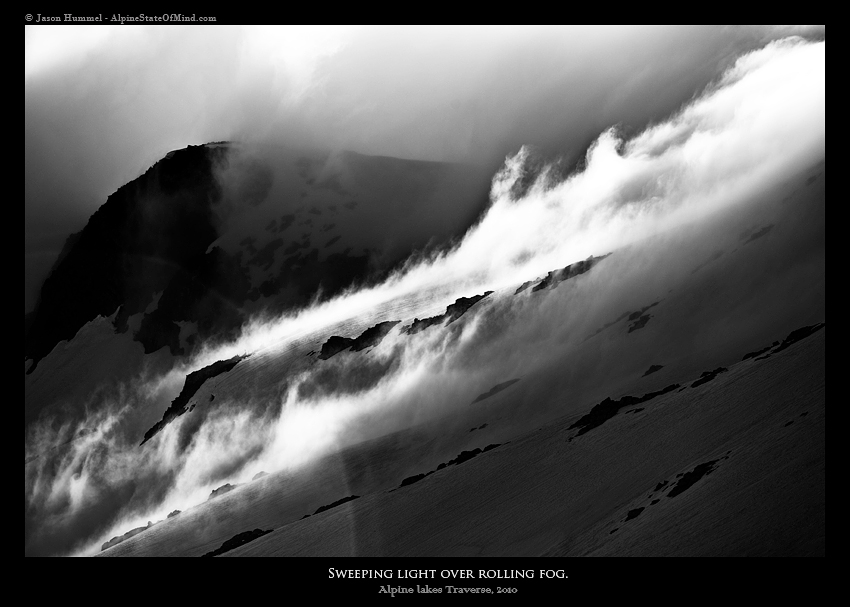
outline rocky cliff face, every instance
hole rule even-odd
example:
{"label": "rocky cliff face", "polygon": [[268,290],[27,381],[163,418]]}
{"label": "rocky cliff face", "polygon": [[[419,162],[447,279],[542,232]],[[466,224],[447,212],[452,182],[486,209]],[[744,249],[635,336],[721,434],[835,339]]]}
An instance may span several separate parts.
{"label": "rocky cliff face", "polygon": [[[328,156],[276,150],[252,156],[232,145],[219,143],[185,148],[170,153],[141,176],[113,193],[80,232],[71,236],[44,285],[35,311],[25,319],[25,357],[32,360],[27,374],[62,340],[71,340],[82,326],[99,316],[110,318],[117,332],[130,332],[149,354],[166,346],[173,355],[188,354],[199,341],[232,337],[250,315],[261,310],[279,313],[308,304],[315,296],[330,297],[354,283],[379,278],[421,245],[440,246],[462,234],[486,203],[487,179],[452,164],[418,162],[346,153]],[[433,199],[443,201],[449,192],[461,200],[434,214],[441,222],[417,236],[419,226],[408,218],[418,213],[431,217]],[[386,239],[399,230],[406,238]]]}
{"label": "rocky cliff face", "polygon": [[190,146],[157,163],[140,177],[116,191],[91,218],[82,232],[69,239],[66,249],[42,287],[39,301],[26,334],[25,356],[34,360],[27,372],[32,373],[38,363],[59,341],[72,339],[79,328],[99,315],[110,316],[120,309],[115,321],[116,327],[123,328],[129,316],[143,311],[157,292],[165,290],[179,271],[192,268],[193,262],[216,237],[212,207],[221,196],[213,175],[215,159],[226,149]]}

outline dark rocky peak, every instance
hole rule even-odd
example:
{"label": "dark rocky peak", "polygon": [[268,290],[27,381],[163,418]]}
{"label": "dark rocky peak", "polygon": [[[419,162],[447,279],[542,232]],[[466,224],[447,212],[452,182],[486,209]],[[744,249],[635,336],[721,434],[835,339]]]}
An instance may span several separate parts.
{"label": "dark rocky peak", "polygon": [[71,237],[51,273],[42,286],[39,301],[26,334],[25,357],[34,360],[27,372],[31,373],[59,341],[72,339],[81,327],[98,316],[108,317],[120,308],[116,323],[120,327],[130,315],[144,311],[156,292],[163,291],[176,273],[193,259],[202,254],[217,236],[213,218],[213,206],[221,196],[214,174],[216,164],[226,151],[226,146],[191,146],[169,154],[136,179],[120,188],[92,215],[82,232]]}

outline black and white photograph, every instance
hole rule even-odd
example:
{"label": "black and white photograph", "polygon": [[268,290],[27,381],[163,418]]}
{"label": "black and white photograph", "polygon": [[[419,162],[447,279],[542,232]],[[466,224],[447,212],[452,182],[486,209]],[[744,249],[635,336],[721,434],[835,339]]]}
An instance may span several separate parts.
{"label": "black and white photograph", "polygon": [[185,15],[26,14],[25,27],[25,557],[333,557],[318,573],[339,589],[353,577],[366,586],[363,596],[516,592],[519,583],[564,584],[576,560],[492,561],[478,557],[825,557],[825,26],[318,26],[230,24],[212,10]]}

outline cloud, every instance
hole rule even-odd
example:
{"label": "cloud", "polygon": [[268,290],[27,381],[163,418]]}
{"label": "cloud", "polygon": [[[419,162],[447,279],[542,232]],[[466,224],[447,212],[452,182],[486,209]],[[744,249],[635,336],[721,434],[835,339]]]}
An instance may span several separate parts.
{"label": "cloud", "polygon": [[635,131],[675,110],[740,54],[790,30],[821,37],[823,29],[682,27],[667,28],[445,27],[367,27],[361,28],[125,26],[61,28],[27,26],[25,45],[25,182],[26,310],[32,308],[39,287],[69,232],[79,230],[107,196],[142,173],[171,150],[218,140],[263,141],[417,159],[474,162],[494,171],[506,156],[526,143],[576,159],[599,132],[616,123]]}
{"label": "cloud", "polygon": [[[585,398],[618,385],[601,360],[633,361],[604,339],[585,339],[617,315],[668,297],[670,284],[702,288],[703,300],[680,299],[684,311],[669,327],[699,315],[713,332],[703,346],[714,353],[722,340],[744,327],[765,332],[787,318],[781,310],[752,311],[751,297],[764,302],[748,282],[763,284],[763,293],[782,295],[802,276],[817,270],[815,250],[795,264],[786,262],[799,251],[773,247],[757,258],[768,272],[730,266],[729,288],[720,293],[690,271],[720,243],[731,248],[741,229],[758,220],[777,224],[766,238],[794,237],[763,210],[787,178],[825,159],[825,43],[787,37],[742,55],[689,104],[631,137],[618,128],[606,128],[587,149],[582,170],[564,177],[557,166],[531,162],[528,147],[508,157],[493,181],[489,210],[456,247],[413,262],[379,285],[351,291],[288,316],[255,320],[234,343],[210,346],[194,360],[164,377],[129,387],[121,399],[102,407],[80,426],[38,427],[27,441],[28,458],[51,451],[56,456],[27,463],[27,554],[97,550],[97,544],[145,519],[201,502],[218,483],[244,481],[261,468],[270,471],[295,467],[343,445],[431,419],[465,404],[503,378],[524,377],[516,386],[520,405],[544,401],[552,407],[552,394]],[[513,286],[566,264],[612,251],[616,252],[578,282],[564,283],[545,297],[482,300],[461,323],[405,337],[397,326],[376,349],[366,353],[338,355],[319,368],[292,363],[286,387],[243,384],[238,395],[218,396],[211,405],[179,418],[140,450],[128,429],[139,424],[133,413],[189,371],[237,354],[256,352],[250,361],[289,353],[298,340],[341,333],[350,336],[402,312],[422,317],[442,312],[455,298]],[[357,376],[370,363],[381,372],[358,390],[301,390],[322,370]],[[556,385],[537,386],[531,377],[557,377]],[[345,86],[371,86],[369,73]],[[367,58],[380,49],[360,40]],[[816,241],[818,226],[810,221],[805,232]],[[706,314],[724,305],[722,321]],[[519,196],[515,184],[532,172]],[[790,213],[781,206],[769,207],[771,214]],[[317,73],[334,73],[318,61]],[[803,310],[807,302],[800,299],[793,311]],[[434,60],[452,78],[450,66]],[[353,105],[363,116],[373,110]],[[742,294],[723,300],[739,286]],[[426,53],[428,45],[407,52]],[[299,95],[314,95],[302,85]]]}

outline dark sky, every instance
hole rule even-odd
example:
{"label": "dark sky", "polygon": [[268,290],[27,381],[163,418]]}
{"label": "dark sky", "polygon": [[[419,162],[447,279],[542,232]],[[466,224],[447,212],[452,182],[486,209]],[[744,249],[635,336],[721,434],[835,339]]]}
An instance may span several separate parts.
{"label": "dark sky", "polygon": [[537,145],[544,153],[575,159],[602,130],[618,124],[627,134],[666,116],[703,89],[742,52],[787,35],[823,36],[823,28],[795,27],[518,27],[401,27],[331,28],[214,26],[29,26],[25,30],[25,312],[34,308],[39,288],[68,234],[82,228],[91,214],[120,186],[138,176],[170,150],[217,140],[261,141],[417,159],[473,162],[493,171],[523,144]]}

